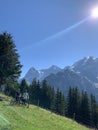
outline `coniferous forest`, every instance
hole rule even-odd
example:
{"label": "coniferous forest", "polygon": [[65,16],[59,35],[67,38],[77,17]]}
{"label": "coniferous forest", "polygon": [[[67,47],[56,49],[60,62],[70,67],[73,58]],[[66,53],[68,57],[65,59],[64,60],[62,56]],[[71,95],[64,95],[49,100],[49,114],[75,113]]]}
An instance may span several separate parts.
{"label": "coniferous forest", "polygon": [[95,127],[97,128],[98,126],[98,104],[94,95],[90,94],[92,95],[89,96],[86,91],[79,92],[77,87],[69,87],[69,90],[67,95],[64,95],[59,89],[55,90],[54,89],[53,87],[49,86],[45,80],[44,79],[42,83],[38,82],[40,81],[34,80],[33,79],[32,84],[28,85],[25,80],[26,79],[23,79],[20,84],[17,84],[18,88],[9,88],[9,85],[6,90],[5,88],[5,93],[10,95],[14,97],[15,99],[15,93],[19,88],[21,93],[25,92],[25,90],[27,90],[29,94],[30,98],[29,102],[31,103],[29,104],[33,104],[40,107],[50,110],[50,111],[63,116],[66,116],[80,123],[84,124],[88,126]]}

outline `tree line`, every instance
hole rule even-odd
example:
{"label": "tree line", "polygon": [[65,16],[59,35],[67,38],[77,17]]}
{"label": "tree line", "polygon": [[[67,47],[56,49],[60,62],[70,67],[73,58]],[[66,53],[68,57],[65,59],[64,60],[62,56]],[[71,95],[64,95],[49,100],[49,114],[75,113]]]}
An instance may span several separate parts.
{"label": "tree line", "polygon": [[75,120],[80,123],[82,123],[86,125],[94,127],[98,127],[98,104],[94,95],[91,94],[90,97],[85,90],[80,93],[77,87],[69,87],[69,90],[67,95],[65,95],[58,89],[56,90],[52,87],[48,85],[46,80],[44,80],[41,83],[35,79],[34,79],[30,85],[27,84],[24,78],[19,85],[21,92],[25,92],[23,91],[28,90],[30,98],[30,103],[41,107],[50,110],[51,112],[55,112],[57,114],[64,116],[66,116]]}

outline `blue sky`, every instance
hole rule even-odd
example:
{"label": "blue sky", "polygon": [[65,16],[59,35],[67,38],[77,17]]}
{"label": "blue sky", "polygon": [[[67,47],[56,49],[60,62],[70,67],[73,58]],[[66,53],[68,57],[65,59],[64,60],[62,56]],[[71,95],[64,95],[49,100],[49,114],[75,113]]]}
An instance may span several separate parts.
{"label": "blue sky", "polygon": [[[33,66],[37,69],[47,68],[51,66],[52,65],[56,65],[62,68],[68,65],[71,65],[76,61],[86,56],[91,56],[98,57],[98,19],[89,18],[84,22],[78,26],[75,26],[75,27],[71,29],[72,26],[75,25],[83,20],[89,16],[90,14],[91,9],[97,5],[98,4],[98,0],[0,0],[0,33],[6,31],[12,34],[14,40],[17,48],[20,55],[20,60],[23,65],[22,71],[22,75],[23,77],[28,70],[28,69]],[[54,35],[58,33],[62,31],[61,35]],[[68,32],[67,33],[66,29],[70,28]],[[63,33],[64,29],[66,33]]]}

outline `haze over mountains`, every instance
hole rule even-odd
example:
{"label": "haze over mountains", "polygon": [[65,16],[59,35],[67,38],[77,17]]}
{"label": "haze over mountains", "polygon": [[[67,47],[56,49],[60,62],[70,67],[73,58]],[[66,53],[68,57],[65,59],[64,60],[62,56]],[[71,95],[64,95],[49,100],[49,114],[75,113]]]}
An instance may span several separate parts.
{"label": "haze over mountains", "polygon": [[47,69],[37,70],[36,69],[32,67],[27,73],[24,78],[25,78],[28,83],[31,83],[34,78],[35,78],[40,81],[44,80],[43,79],[47,80],[48,84],[54,87],[55,89],[58,88],[64,92],[65,94],[68,91],[69,87],[70,86],[75,87],[77,86],[80,91],[84,90],[88,92],[89,93],[93,93],[96,97],[98,94],[98,58],[95,58],[91,56],[90,57],[86,57],[76,62],[71,66],[68,66],[63,69],[59,68],[60,67],[54,66],[54,65]]}

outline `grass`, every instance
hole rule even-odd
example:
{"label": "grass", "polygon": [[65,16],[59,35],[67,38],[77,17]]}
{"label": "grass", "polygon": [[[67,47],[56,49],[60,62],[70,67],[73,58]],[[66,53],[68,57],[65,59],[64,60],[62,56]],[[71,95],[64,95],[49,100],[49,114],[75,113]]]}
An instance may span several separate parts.
{"label": "grass", "polygon": [[16,105],[12,106],[9,104],[10,98],[4,95],[0,94],[0,97],[3,97],[4,101],[0,101],[0,130],[90,130],[90,129],[83,126],[70,119],[57,115],[46,110],[33,105],[29,105],[31,106],[28,108],[25,106],[18,106]]}

